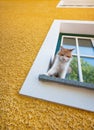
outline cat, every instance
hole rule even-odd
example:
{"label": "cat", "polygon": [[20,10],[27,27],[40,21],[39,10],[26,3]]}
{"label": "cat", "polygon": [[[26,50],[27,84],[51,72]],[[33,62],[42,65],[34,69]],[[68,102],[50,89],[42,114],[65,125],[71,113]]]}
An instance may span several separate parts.
{"label": "cat", "polygon": [[52,67],[50,68],[46,74],[46,75],[51,76],[59,77],[60,78],[64,79],[66,75],[66,73],[69,73],[67,72],[72,70],[71,69],[69,66],[72,59],[72,51],[75,49],[67,49],[61,46],[58,52],[55,57]]}

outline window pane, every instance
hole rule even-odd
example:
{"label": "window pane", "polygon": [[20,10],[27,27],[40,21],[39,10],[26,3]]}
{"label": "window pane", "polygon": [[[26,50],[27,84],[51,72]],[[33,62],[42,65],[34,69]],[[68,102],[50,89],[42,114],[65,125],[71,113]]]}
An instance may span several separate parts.
{"label": "window pane", "polygon": [[92,45],[92,43],[90,39],[78,39],[79,46],[80,54],[89,55],[94,55],[94,49]]}
{"label": "window pane", "polygon": [[64,37],[63,40],[63,47],[67,48],[68,49],[73,49],[74,47],[73,54],[76,54],[76,42],[75,38],[70,38]]}
{"label": "window pane", "polygon": [[94,83],[94,58],[89,58],[83,57],[85,58],[81,58],[81,64],[82,68],[83,78],[84,82],[90,83]]}
{"label": "window pane", "polygon": [[68,73],[66,76],[66,79],[72,80],[79,81],[78,68],[78,61],[76,56],[74,56],[71,62]]}

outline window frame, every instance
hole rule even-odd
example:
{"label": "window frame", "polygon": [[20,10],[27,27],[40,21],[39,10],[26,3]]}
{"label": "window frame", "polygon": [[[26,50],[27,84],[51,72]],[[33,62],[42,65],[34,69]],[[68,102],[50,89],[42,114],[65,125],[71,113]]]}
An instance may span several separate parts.
{"label": "window frame", "polygon": [[[77,54],[72,54],[72,55],[77,57],[78,61],[78,73],[80,82],[83,82],[83,77],[81,63],[81,59],[80,61],[81,57],[90,58],[94,58],[94,56],[90,55],[86,55],[80,54],[79,46],[79,42],[78,39],[80,39],[87,40],[87,39],[91,41],[93,49],[94,47],[94,38],[92,37],[79,36],[75,36],[71,35],[70,36],[66,35],[63,35],[61,41],[61,47],[63,44],[64,38],[71,38],[75,39],[76,43],[75,45],[77,50]],[[66,76],[66,75],[65,74],[65,76]],[[64,78],[65,78],[65,77],[64,76]]]}
{"label": "window frame", "polygon": [[[46,80],[45,81],[40,81],[39,79],[39,75],[43,74],[47,71],[50,59],[55,53],[58,40],[59,36],[59,34],[64,33],[78,34],[93,35],[94,37],[94,22],[92,21],[66,20],[59,20],[55,19],[52,23],[51,27],[50,28],[38,53],[35,60],[34,61],[26,78],[19,91],[19,95],[20,94],[34,98],[35,98],[52,102],[69,106],[82,109],[85,110],[94,112],[94,106],[92,103],[94,100],[94,87],[92,91],[92,89],[86,89],[85,90],[86,86],[83,88],[79,88],[79,84],[76,83],[76,87],[72,82],[71,88],[70,85],[71,83],[68,80],[69,84],[69,85],[66,85],[65,80],[63,84],[58,83],[54,83],[55,81],[52,83]],[[49,77],[49,81],[50,79],[52,77]],[[46,78],[45,76],[42,78]],[[45,57],[44,55],[45,53]]]}
{"label": "window frame", "polygon": [[85,3],[87,4],[81,4],[77,5],[77,3],[72,5],[73,4],[68,3],[70,4],[64,4],[65,0],[60,0],[57,6],[57,8],[76,8],[74,7],[79,8],[94,8],[94,5],[89,4]]}
{"label": "window frame", "polygon": [[[83,88],[90,89],[94,90],[94,84],[93,83],[89,83],[83,82],[82,77],[81,77],[80,81],[69,80],[64,78],[64,79],[59,78],[55,77],[57,78],[53,77],[50,77],[43,74],[40,74],[39,76],[39,80],[51,82],[53,82],[61,84],[69,85],[70,86],[79,87]],[[87,39],[91,39],[93,42],[92,43],[94,47],[94,35],[83,34],[79,34],[67,33],[60,33],[58,39],[57,46],[56,44],[56,49],[53,57],[53,54],[50,60],[51,62],[54,58],[54,57],[58,51],[60,47],[62,42],[63,42],[62,35],[64,37],[65,36],[73,38],[75,37],[78,38]],[[79,68],[80,68],[80,73],[79,71],[80,75],[82,73],[81,69],[81,65]],[[92,57],[93,56],[89,57],[92,58]],[[78,42],[77,45],[78,47]],[[83,57],[85,56],[84,54]],[[76,56],[75,54],[74,56]],[[80,58],[79,61],[80,62]],[[82,63],[78,63],[80,64]]]}

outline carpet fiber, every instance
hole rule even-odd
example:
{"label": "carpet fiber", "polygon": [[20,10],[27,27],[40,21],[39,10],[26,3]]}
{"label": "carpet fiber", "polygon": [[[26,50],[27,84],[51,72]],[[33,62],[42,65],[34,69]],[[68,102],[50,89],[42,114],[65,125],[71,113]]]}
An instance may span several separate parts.
{"label": "carpet fiber", "polygon": [[59,0],[19,0],[1,0],[0,3],[0,130],[94,130],[94,113],[81,110],[62,105],[57,104],[32,98],[19,95],[19,91],[28,73],[30,68],[32,65],[41,46],[54,19],[65,19],[70,20],[68,19],[77,20],[94,20],[94,9],[75,9],[77,8],[71,9],[60,9],[56,8],[57,3],[58,5]]}

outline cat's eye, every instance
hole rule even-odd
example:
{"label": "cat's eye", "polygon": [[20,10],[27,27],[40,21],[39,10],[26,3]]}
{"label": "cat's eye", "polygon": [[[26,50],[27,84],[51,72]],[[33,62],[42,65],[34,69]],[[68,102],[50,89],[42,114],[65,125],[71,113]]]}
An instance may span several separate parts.
{"label": "cat's eye", "polygon": [[64,56],[64,54],[61,55]]}
{"label": "cat's eye", "polygon": [[69,58],[70,58],[70,56],[66,56]]}

